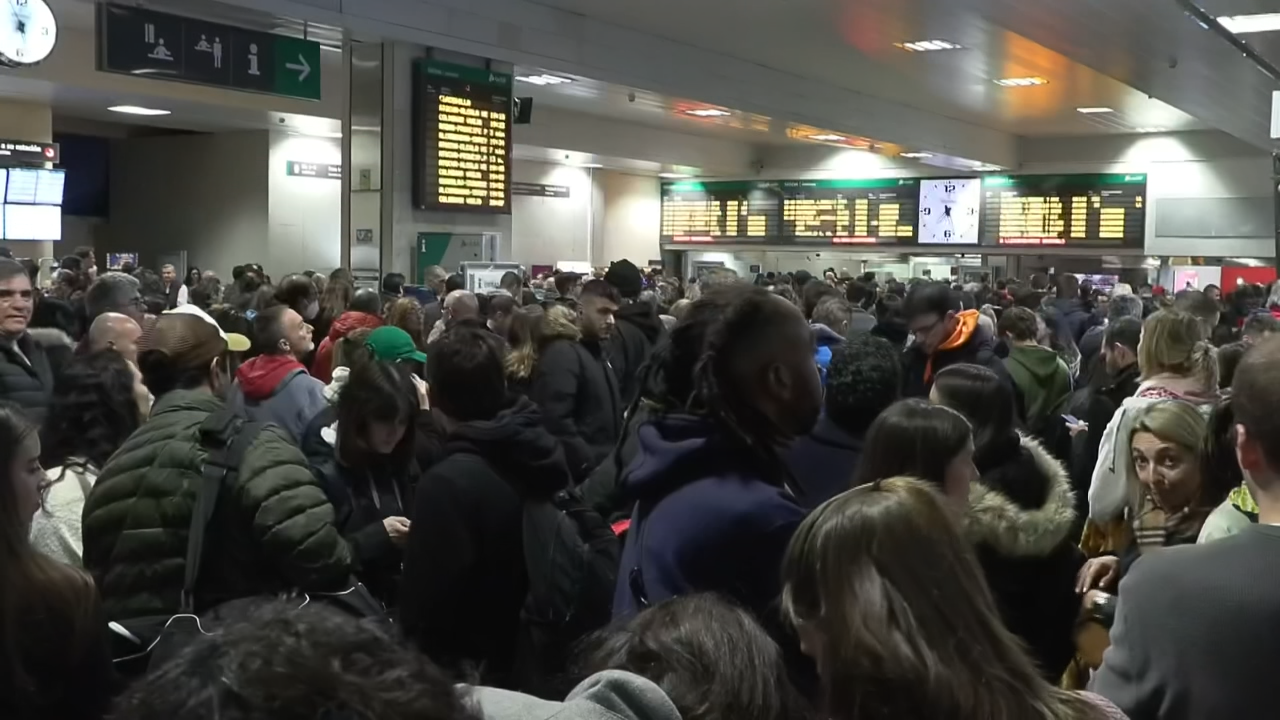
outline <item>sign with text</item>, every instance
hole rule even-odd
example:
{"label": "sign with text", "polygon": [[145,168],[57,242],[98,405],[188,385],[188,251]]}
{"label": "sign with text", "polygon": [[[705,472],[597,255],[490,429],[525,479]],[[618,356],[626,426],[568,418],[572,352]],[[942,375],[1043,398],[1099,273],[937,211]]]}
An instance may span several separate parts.
{"label": "sign with text", "polygon": [[469,211],[502,214],[510,214],[510,196],[512,75],[477,67],[458,65],[422,59],[414,65],[413,132],[413,194],[415,207],[438,211]]}
{"label": "sign with text", "polygon": [[566,186],[537,183],[517,182],[511,183],[511,191],[513,195],[517,195],[552,198],[570,198],[570,188]]}
{"label": "sign with text", "polygon": [[291,176],[342,180],[342,166],[322,163],[312,163],[300,161],[287,161],[287,175]]}
{"label": "sign with text", "polygon": [[59,162],[59,146],[55,143],[42,143],[17,140],[0,140],[0,165],[6,161],[28,163]]}
{"label": "sign with text", "polygon": [[192,83],[318,101],[321,97],[320,45],[314,42],[137,8],[103,4],[98,6],[97,37],[98,70],[150,78]]}

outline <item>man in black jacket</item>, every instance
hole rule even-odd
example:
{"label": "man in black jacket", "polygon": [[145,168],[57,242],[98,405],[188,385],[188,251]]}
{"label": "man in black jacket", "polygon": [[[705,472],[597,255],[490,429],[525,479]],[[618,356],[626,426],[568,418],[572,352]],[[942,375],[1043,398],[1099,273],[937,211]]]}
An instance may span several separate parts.
{"label": "man in black jacket", "polygon": [[25,267],[12,260],[0,259],[0,400],[10,401],[22,408],[30,419],[38,425],[43,422],[52,395],[58,362],[51,357],[51,348],[33,338],[28,328],[33,309],[34,292],[30,277]]}
{"label": "man in black jacket", "polygon": [[615,314],[616,326],[607,341],[607,352],[619,385],[619,394],[625,408],[634,400],[640,389],[640,370],[648,360],[654,348],[665,333],[665,327],[660,318],[655,303],[639,300],[644,284],[640,270],[626,259],[611,264],[603,279],[620,293],[622,302]]}
{"label": "man in black jacket", "polygon": [[465,324],[450,328],[432,345],[425,370],[432,412],[447,437],[442,458],[420,481],[416,490],[412,530],[405,556],[400,611],[405,634],[437,664],[461,678],[470,670],[481,670],[480,684],[511,687],[522,603],[528,591],[522,540],[523,503],[526,498],[546,498],[569,485],[570,479],[561,445],[544,427],[537,407],[528,399],[507,393],[501,340],[482,327]]}
{"label": "man in black jacket", "polygon": [[955,364],[974,364],[989,368],[1012,387],[1012,381],[1002,361],[995,353],[996,345],[993,331],[979,322],[979,313],[975,310],[962,311],[959,299],[946,283],[920,283],[912,287],[903,303],[903,311],[912,340],[904,355],[904,397],[927,397],[932,387],[934,377],[942,368]]}
{"label": "man in black jacket", "polygon": [[539,407],[548,430],[564,444],[566,458],[575,481],[581,481],[608,455],[619,438],[623,411],[616,377],[604,350],[604,344],[615,329],[615,315],[621,301],[617,290],[603,280],[592,280],[584,285],[579,298],[577,327],[579,339],[561,337],[551,340],[540,351],[529,395]]}

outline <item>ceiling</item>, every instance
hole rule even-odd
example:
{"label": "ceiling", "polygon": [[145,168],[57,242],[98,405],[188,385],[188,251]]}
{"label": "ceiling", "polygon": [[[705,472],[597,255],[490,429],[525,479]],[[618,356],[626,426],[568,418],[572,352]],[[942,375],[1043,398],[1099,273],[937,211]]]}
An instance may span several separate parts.
{"label": "ceiling", "polygon": [[[673,40],[703,47],[779,70],[978,125],[1022,136],[1052,136],[1134,132],[1139,129],[1191,130],[1209,127],[1190,115],[1009,28],[1010,23],[989,21],[988,6],[1000,4],[997,0],[807,0],[798,3],[773,0],[649,0],[643,3],[602,3],[595,0],[534,0],[537,4],[554,7]],[[894,43],[939,38],[963,45],[961,50],[911,53],[895,47]],[[1090,3],[1077,0],[1008,0],[1012,15],[1028,16],[1028,9],[1055,4],[1064,8]],[[995,85],[994,78],[1040,76],[1051,82],[1039,87],[1005,88]],[[1108,107],[1118,111],[1107,116],[1078,114],[1077,107]],[[1092,31],[1093,23],[1086,13],[1076,13],[1075,23]],[[1145,8],[1172,0],[1115,3]]]}

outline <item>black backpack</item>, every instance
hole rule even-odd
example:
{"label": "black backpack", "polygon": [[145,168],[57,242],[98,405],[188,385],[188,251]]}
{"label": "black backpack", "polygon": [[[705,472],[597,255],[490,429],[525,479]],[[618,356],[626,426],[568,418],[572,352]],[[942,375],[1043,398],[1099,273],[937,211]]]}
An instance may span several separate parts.
{"label": "black backpack", "polygon": [[522,526],[524,561],[530,585],[521,611],[520,638],[516,668],[517,685],[524,691],[549,697],[564,697],[554,683],[567,668],[572,648],[583,637],[607,625],[611,621],[612,604],[620,558],[620,542],[607,522],[587,504],[575,490],[562,490],[545,499],[524,499]]}

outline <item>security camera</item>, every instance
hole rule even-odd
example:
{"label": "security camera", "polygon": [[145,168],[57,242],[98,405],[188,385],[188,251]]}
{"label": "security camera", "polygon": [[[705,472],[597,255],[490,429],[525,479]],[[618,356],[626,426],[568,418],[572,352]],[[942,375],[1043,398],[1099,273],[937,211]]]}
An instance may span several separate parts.
{"label": "security camera", "polygon": [[628,103],[634,103],[636,100],[636,93],[633,91],[629,91],[627,97]]}

